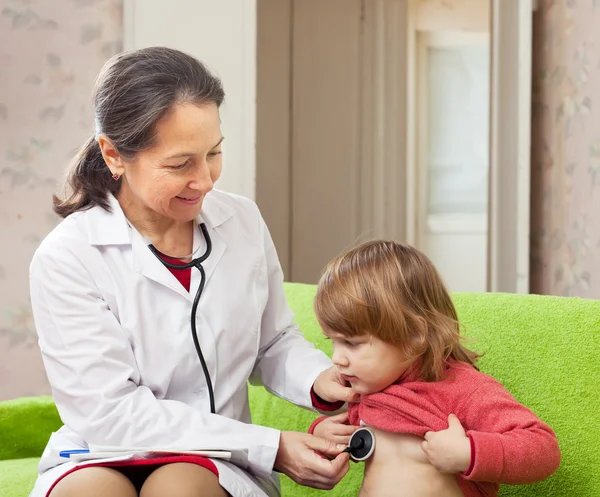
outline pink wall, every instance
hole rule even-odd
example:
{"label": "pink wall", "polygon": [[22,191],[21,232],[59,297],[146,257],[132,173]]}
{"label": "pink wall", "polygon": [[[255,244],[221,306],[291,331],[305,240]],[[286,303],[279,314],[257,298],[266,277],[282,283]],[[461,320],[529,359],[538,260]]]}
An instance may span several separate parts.
{"label": "pink wall", "polygon": [[0,399],[49,393],[41,360],[29,305],[28,284],[28,269],[31,258],[40,241],[59,220],[51,211],[52,194],[66,164],[77,148],[92,132],[90,96],[95,76],[108,57],[122,49],[122,0],[58,0],[34,2],[27,0],[0,0]]}
{"label": "pink wall", "polygon": [[600,298],[600,2],[593,1],[540,0],[534,19],[533,115],[532,120],[532,220],[531,292],[538,293]]}

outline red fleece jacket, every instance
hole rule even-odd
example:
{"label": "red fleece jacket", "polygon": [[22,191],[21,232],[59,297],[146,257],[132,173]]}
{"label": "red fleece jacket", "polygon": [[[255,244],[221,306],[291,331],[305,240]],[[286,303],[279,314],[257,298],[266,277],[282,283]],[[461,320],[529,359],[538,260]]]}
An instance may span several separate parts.
{"label": "red fleece jacket", "polygon": [[[437,382],[419,381],[412,372],[407,372],[393,384],[381,392],[362,396],[359,403],[350,404],[348,412],[350,423],[357,426],[361,423],[390,432],[414,434],[423,437],[427,431],[440,431],[448,428],[448,414],[455,414],[462,424],[471,443],[471,465],[467,472],[455,475],[465,497],[496,496],[500,483],[513,484],[526,484],[542,480],[555,472],[560,463],[560,450],[554,432],[531,411],[516,401],[502,385],[490,376],[480,372],[468,364],[450,361],[445,379]],[[315,420],[310,429],[311,434],[316,425],[326,417]]]}

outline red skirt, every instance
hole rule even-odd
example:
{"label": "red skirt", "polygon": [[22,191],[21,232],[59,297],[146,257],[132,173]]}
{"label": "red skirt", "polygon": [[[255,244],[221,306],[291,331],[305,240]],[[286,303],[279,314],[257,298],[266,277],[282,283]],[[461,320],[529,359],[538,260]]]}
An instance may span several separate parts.
{"label": "red skirt", "polygon": [[[163,465],[173,463],[190,463],[198,465],[208,469],[218,477],[219,473],[214,463],[209,459],[201,456],[191,455],[174,455],[145,459],[141,459],[121,461],[109,462],[91,463],[75,467],[65,473],[53,483],[45,496],[48,497],[54,488],[63,478],[72,473],[81,469],[91,467],[104,467],[113,468],[120,470],[130,478],[137,488],[135,476],[142,474],[146,477],[154,470]],[[143,472],[137,471],[143,469]],[[139,487],[143,482],[141,480]]]}

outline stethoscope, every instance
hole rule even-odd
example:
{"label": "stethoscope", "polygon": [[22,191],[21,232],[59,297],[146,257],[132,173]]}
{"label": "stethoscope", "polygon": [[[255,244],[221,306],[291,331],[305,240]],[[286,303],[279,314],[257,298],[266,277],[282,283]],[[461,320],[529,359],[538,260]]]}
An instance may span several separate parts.
{"label": "stethoscope", "polygon": [[201,276],[201,280],[194,299],[191,312],[191,328],[192,336],[196,351],[203,369],[208,389],[211,413],[216,413],[213,388],[209,371],[198,340],[196,325],[196,315],[200,297],[204,288],[206,277],[205,271],[202,264],[210,255],[212,248],[212,244],[206,227],[204,223],[200,223],[200,228],[206,242],[206,249],[203,255],[192,259],[189,263],[175,264],[171,263],[162,259],[161,254],[150,241],[148,247],[152,252],[167,268],[179,270],[188,269],[194,267],[200,271]]}

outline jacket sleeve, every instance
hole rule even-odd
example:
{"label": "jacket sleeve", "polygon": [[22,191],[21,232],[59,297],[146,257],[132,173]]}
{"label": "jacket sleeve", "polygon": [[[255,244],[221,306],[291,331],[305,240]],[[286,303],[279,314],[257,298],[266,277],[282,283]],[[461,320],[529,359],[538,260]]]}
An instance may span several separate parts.
{"label": "jacket sleeve", "polygon": [[314,430],[316,429],[317,425],[327,419],[327,416],[321,416],[313,421],[309,427],[308,432],[310,434],[314,434]]}
{"label": "jacket sleeve", "polygon": [[261,384],[273,394],[305,408],[314,409],[311,397],[311,389],[318,375],[333,365],[325,353],[315,348],[313,344],[306,340],[293,320],[293,314],[287,303],[283,285],[283,272],[271,237],[267,227],[261,217],[260,221],[264,239],[265,262],[268,294],[261,322],[261,333],[258,357],[250,380],[252,384]]}
{"label": "jacket sleeve", "polygon": [[256,474],[265,476],[271,473],[279,443],[279,430],[244,423],[217,414],[203,413],[179,401],[157,399],[151,390],[142,384],[132,346],[125,331],[105,301],[82,260],[95,260],[87,252],[73,251],[72,244],[66,242],[47,247],[44,243],[37,252],[30,266],[31,301],[40,347],[48,378],[58,410],[64,424],[81,436],[88,444],[143,448],[200,449],[238,449],[247,451],[247,469]]}
{"label": "jacket sleeve", "polygon": [[471,468],[461,476],[468,480],[493,482],[509,484],[529,484],[545,479],[556,471],[560,463],[561,455],[556,437],[552,429],[544,423],[530,410],[521,404],[498,382],[490,378],[490,381],[479,387],[461,403],[462,407],[457,414],[466,430],[471,442],[472,452]]}

